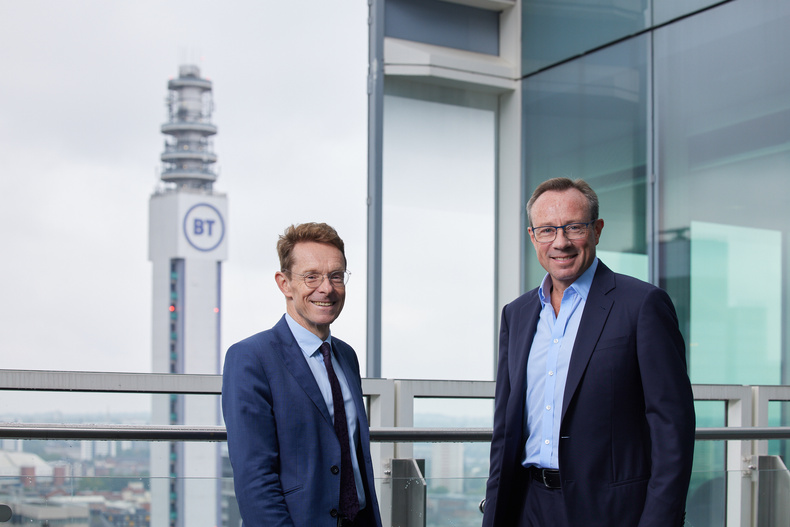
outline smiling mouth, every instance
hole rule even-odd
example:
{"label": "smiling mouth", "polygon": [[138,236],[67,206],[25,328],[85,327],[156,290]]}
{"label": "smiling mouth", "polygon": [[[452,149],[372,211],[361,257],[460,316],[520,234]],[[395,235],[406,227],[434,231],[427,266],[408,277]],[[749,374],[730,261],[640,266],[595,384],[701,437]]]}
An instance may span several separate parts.
{"label": "smiling mouth", "polygon": [[335,304],[333,303],[335,302],[325,302],[313,301],[312,303],[320,307],[329,307]]}
{"label": "smiling mouth", "polygon": [[564,262],[572,260],[575,256],[565,256],[563,257],[554,257],[553,259],[560,262]]}

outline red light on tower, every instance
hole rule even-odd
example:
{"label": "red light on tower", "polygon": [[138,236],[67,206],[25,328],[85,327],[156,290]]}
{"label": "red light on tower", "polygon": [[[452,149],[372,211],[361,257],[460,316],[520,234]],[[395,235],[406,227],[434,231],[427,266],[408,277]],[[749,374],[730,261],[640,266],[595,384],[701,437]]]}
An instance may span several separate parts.
{"label": "red light on tower", "polygon": [[169,307],[169,311],[172,312],[174,312],[176,309],[174,305],[170,305]]}

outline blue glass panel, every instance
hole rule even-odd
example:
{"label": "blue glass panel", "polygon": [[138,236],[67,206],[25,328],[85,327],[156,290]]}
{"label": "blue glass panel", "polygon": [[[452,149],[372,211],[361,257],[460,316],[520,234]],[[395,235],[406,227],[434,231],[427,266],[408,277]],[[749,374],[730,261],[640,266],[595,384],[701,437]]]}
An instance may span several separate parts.
{"label": "blue glass panel", "polygon": [[686,16],[724,2],[721,0],[613,0],[577,0],[558,2],[547,2],[543,0],[523,0],[522,5],[522,75],[528,75],[537,71],[604,46],[680,17]]}
{"label": "blue glass panel", "polygon": [[723,0],[653,0],[653,10],[652,17],[653,25],[657,25],[662,24],[679,17],[684,16],[717,4],[723,3]]}
{"label": "blue glass panel", "polygon": [[568,59],[643,30],[648,26],[646,11],[647,0],[581,0],[558,2],[547,2],[543,0],[523,0],[522,5],[522,73],[526,75],[561,61]]}
{"label": "blue glass panel", "polygon": [[[524,81],[524,151],[527,197],[541,181],[560,176],[585,179],[600,196],[600,217],[606,221],[598,249],[600,258],[617,271],[647,279],[646,194],[647,36],[641,36],[532,76]],[[536,287],[544,274],[530,246],[527,250],[527,288]]]}
{"label": "blue glass panel", "polygon": [[660,267],[661,283],[674,298],[689,347],[691,379],[696,383],[774,384],[787,382],[788,328],[788,271],[790,219],[786,212],[790,187],[790,75],[785,51],[790,47],[790,4],[773,0],[754,0],[728,3],[658,29],[655,33],[655,72],[657,155],[660,205],[659,232],[662,253],[666,253]]}
{"label": "blue glass panel", "polygon": [[499,54],[499,16],[497,12],[436,0],[386,0],[385,5],[385,36],[465,50],[494,55]]}

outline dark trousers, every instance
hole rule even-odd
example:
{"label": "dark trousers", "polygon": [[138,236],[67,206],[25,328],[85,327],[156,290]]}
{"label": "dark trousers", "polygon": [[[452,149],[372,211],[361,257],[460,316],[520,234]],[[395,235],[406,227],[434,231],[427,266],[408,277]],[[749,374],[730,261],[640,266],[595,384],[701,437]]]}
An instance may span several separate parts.
{"label": "dark trousers", "polygon": [[522,469],[519,479],[523,484],[520,501],[522,506],[518,527],[569,527],[562,489],[550,489],[532,478],[526,469]]}

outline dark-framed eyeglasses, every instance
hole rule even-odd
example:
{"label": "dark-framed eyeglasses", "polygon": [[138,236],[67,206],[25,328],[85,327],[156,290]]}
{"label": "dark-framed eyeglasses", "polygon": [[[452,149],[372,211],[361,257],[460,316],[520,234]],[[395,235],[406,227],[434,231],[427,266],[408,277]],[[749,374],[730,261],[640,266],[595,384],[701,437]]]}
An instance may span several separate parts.
{"label": "dark-framed eyeglasses", "polygon": [[587,236],[590,229],[590,225],[596,221],[594,220],[584,223],[571,223],[559,226],[548,226],[530,227],[531,231],[535,239],[539,243],[549,243],[555,240],[558,230],[562,229],[565,237],[569,240],[581,239]]}
{"label": "dark-framed eyeglasses", "polygon": [[293,272],[293,271],[284,270],[281,272],[285,272],[300,277],[307,287],[313,289],[318,288],[323,283],[325,279],[328,279],[333,286],[337,288],[344,288],[350,277],[350,272],[346,271],[335,271],[327,274],[311,273],[302,274]]}

